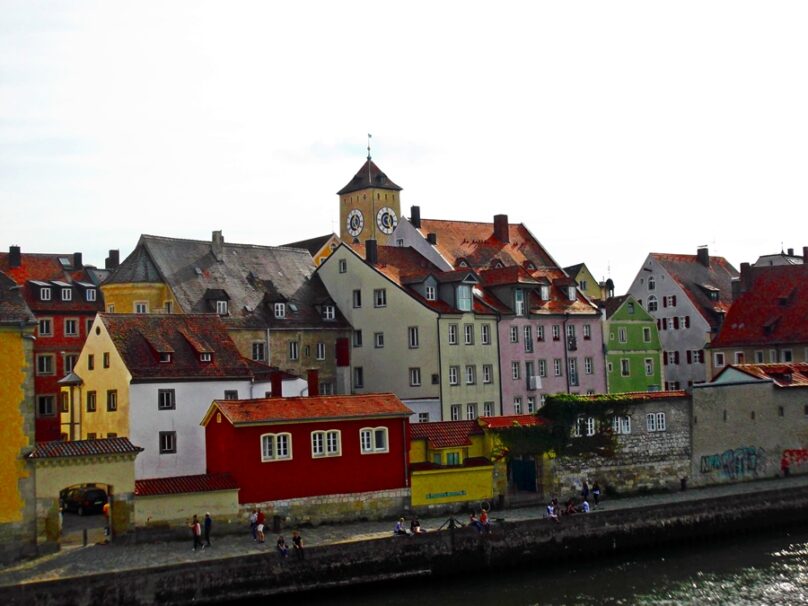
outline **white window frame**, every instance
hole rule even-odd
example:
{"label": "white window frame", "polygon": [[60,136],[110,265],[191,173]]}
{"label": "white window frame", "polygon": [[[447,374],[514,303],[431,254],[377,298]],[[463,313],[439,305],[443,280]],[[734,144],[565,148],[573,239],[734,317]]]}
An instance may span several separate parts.
{"label": "white window frame", "polygon": [[176,410],[176,394],[175,389],[158,389],[158,410]]}
{"label": "white window frame", "polygon": [[515,396],[513,400],[513,403],[514,413],[518,415],[523,413],[522,412],[522,397],[520,396]]}
{"label": "white window frame", "polygon": [[420,367],[410,367],[409,370],[409,384],[414,387],[421,386],[421,371]]}
{"label": "white window frame", "polygon": [[585,357],[584,360],[585,374],[589,375],[593,374],[594,365],[594,361],[592,357]]}
{"label": "white window frame", "polygon": [[652,312],[657,312],[659,308],[658,299],[653,295],[649,295],[647,302],[647,311]]}
{"label": "white window frame", "polygon": [[[52,337],[54,333],[53,332],[53,318],[47,317],[49,318],[40,318],[38,321],[38,326],[37,337]],[[43,330],[43,326],[45,326],[45,330]]]}
{"label": "white window frame", "polygon": [[511,361],[511,370],[512,380],[519,380],[521,377],[521,361]]}
{"label": "white window frame", "polygon": [[486,323],[480,324],[480,334],[481,332],[480,340],[482,345],[491,345],[491,340],[490,325]]}
{"label": "white window frame", "polygon": [[714,358],[714,368],[720,368],[725,366],[725,357],[723,352],[714,352],[713,356]]}
{"label": "white window frame", "polygon": [[545,334],[544,325],[540,324],[537,324],[536,329],[537,337],[537,341],[544,341],[545,339]]}
{"label": "white window frame", "polygon": [[467,322],[464,326],[464,345],[474,345],[474,325]]}
{"label": "white window frame", "polygon": [[339,273],[346,273],[347,271],[347,263],[345,259],[340,259],[338,262],[338,269]]}
{"label": "white window frame", "polygon": [[619,327],[618,330],[618,342],[623,343],[627,343],[627,329],[624,327]]}
{"label": "white window frame", "polygon": [[268,433],[260,435],[261,463],[272,462],[286,461],[293,459],[292,440],[292,434],[288,432],[282,432],[278,433]]}
{"label": "white window frame", "polygon": [[523,325],[523,331],[524,349],[526,353],[533,353],[532,325]]}
{"label": "white window frame", "polygon": [[450,406],[450,419],[453,421],[457,421],[461,420],[461,404],[454,404]]}
{"label": "white window frame", "polygon": [[553,324],[551,330],[552,334],[552,338],[555,342],[556,341],[560,340],[561,329],[559,324]]}
{"label": "white window frame", "polygon": [[458,345],[458,324],[450,323],[452,324],[448,324],[448,345]]}
{"label": "white window frame", "polygon": [[354,388],[359,389],[364,388],[364,378],[363,367],[359,366],[355,366],[353,370],[353,384]]}
{"label": "white window frame", "polygon": [[288,349],[289,359],[292,360],[299,360],[300,354],[300,349],[299,345],[300,345],[298,341],[290,341]]}
{"label": "white window frame", "polygon": [[48,376],[56,374],[56,369],[55,354],[36,354],[36,361],[37,365],[36,370],[36,376]]}
{"label": "white window frame", "polygon": [[524,316],[526,313],[525,297],[525,293],[523,289],[516,288],[518,289],[514,289],[514,311],[515,315],[520,316]]}
{"label": "white window frame", "polygon": [[485,364],[482,366],[483,384],[491,384],[493,380],[493,365],[489,364]]}
{"label": "white window frame", "polygon": [[65,302],[68,302],[73,300],[72,292],[72,288],[61,288],[61,300]]}
{"label": "white window frame", "polygon": [[626,358],[620,358],[620,373],[622,377],[631,377],[630,360]]}
{"label": "white window frame", "polygon": [[563,375],[563,366],[561,358],[554,358],[553,362],[554,370],[554,376],[558,377]]}
{"label": "white window frame", "polygon": [[477,403],[466,403],[466,420],[475,420],[477,417]]}
{"label": "white window frame", "polygon": [[160,431],[158,435],[158,444],[159,454],[177,454],[177,438],[176,431]]}
{"label": "white window frame", "polygon": [[[360,451],[362,455],[381,454],[389,452],[389,433],[387,427],[366,427],[360,429]],[[384,442],[383,445],[379,445],[380,439]]]}
{"label": "white window frame", "polygon": [[336,309],[334,305],[323,305],[323,319],[327,321],[335,320],[335,311]]}
{"label": "white window frame", "polygon": [[650,343],[652,339],[652,335],[651,328],[649,327],[643,327],[643,342],[646,343]]}
{"label": "white window frame", "polygon": [[487,417],[493,416],[494,404],[493,402],[484,402],[483,407],[483,415]]}
{"label": "white window frame", "polygon": [[648,432],[662,432],[666,431],[666,418],[664,412],[656,412],[646,414],[646,428]]}
{"label": "white window frame", "polygon": [[49,287],[41,287],[40,290],[40,300],[45,301],[50,301],[51,299],[51,288]]}
{"label": "white window frame", "polygon": [[227,300],[216,300],[216,313],[219,315],[228,315],[229,311],[229,306]]}
{"label": "white window frame", "polygon": [[386,289],[383,288],[379,289],[374,289],[374,308],[383,308],[387,306],[386,297]]}
{"label": "white window frame", "polygon": [[653,376],[655,371],[653,358],[644,358],[645,376]]}
{"label": "white window frame", "polygon": [[465,365],[465,381],[466,385],[472,385],[476,384],[476,365]]}
{"label": "white window frame", "polygon": [[617,415],[613,417],[612,428],[613,433],[626,435],[631,433],[631,416],[617,416]]}
{"label": "white window frame", "polygon": [[86,301],[91,302],[95,302],[97,299],[97,292],[95,288],[88,288],[85,293],[85,297]]}
{"label": "white window frame", "polygon": [[410,349],[414,349],[419,348],[420,344],[419,339],[419,331],[417,326],[408,327],[408,345]]}
{"label": "white window frame", "polygon": [[454,386],[459,385],[459,366],[449,366],[448,378],[450,386]]}
{"label": "white window frame", "polygon": [[510,329],[509,333],[510,343],[518,343],[519,339],[519,333],[518,326],[511,326]]}
{"label": "white window frame", "polygon": [[470,285],[462,284],[457,287],[457,309],[464,311],[472,311],[472,289]]}
{"label": "white window frame", "polygon": [[377,348],[384,348],[384,333],[382,332],[377,332],[375,333],[374,334],[374,347]]}
{"label": "white window frame", "polygon": [[261,341],[253,341],[251,345],[252,360],[257,361],[266,361],[266,351],[265,342]]}
{"label": "white window frame", "polygon": [[277,319],[284,319],[286,316],[286,304],[282,302],[275,302],[274,305],[274,317]]}
{"label": "white window frame", "polygon": [[430,285],[426,285],[425,290],[425,296],[426,300],[431,301],[436,301],[436,290],[435,286]]}
{"label": "white window frame", "polygon": [[338,457],[342,455],[341,448],[341,430],[319,430],[311,432],[311,450],[312,458],[317,458]]}
{"label": "white window frame", "polygon": [[353,308],[357,309],[362,307],[361,289],[354,289],[352,295],[352,304]]}
{"label": "white window frame", "polygon": [[133,312],[136,314],[149,314],[149,305],[147,301],[133,301]]}
{"label": "white window frame", "polygon": [[546,378],[547,376],[547,366],[546,359],[538,359],[538,364],[537,369],[539,377]]}

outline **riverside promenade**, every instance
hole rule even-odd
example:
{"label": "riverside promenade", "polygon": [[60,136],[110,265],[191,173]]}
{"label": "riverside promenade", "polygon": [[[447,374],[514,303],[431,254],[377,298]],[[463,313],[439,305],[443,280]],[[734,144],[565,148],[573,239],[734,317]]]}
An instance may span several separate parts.
{"label": "riverside promenade", "polygon": [[[214,525],[211,548],[193,551],[190,533],[187,540],[150,543],[115,542],[63,548],[60,552],[14,564],[0,569],[0,597],[12,586],[101,574],[130,573],[151,568],[182,567],[196,563],[209,565],[221,560],[261,554],[274,555],[277,533],[268,532],[265,544],[256,544],[251,537],[246,523],[243,534],[218,536]],[[716,506],[732,511],[734,500],[742,498],[747,501],[757,493],[764,495],[773,491],[802,490],[808,487],[808,475],[785,478],[777,478],[674,492],[602,500],[600,506],[588,514],[577,514],[569,522],[578,516],[597,516],[604,512],[625,512],[626,521],[637,517],[639,511],[632,514],[631,509],[682,504],[708,499],[716,501]],[[324,525],[299,528],[306,548],[317,551],[316,547],[391,538],[395,520]],[[541,519],[544,515],[544,505],[492,511],[491,517],[495,522],[492,535],[497,534],[497,519],[504,520],[506,524]],[[448,520],[448,514],[438,517],[420,517],[422,527],[429,531],[435,531]],[[293,527],[281,531],[289,545]],[[467,523],[467,512],[454,515],[460,522]],[[564,518],[559,525],[554,525],[561,533],[565,523]],[[557,495],[563,503],[571,495]],[[399,541],[418,540],[401,537]]]}

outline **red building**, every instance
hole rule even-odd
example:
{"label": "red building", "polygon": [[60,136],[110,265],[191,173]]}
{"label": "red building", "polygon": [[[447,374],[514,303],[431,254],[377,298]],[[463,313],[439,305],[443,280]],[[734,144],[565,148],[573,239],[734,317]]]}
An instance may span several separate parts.
{"label": "red building", "polygon": [[[35,438],[37,442],[58,440],[61,436],[58,404],[59,380],[71,372],[85,341],[89,327],[98,311],[103,311],[103,298],[99,285],[108,272],[83,264],[81,253],[65,254],[23,254],[18,246],[11,246],[8,253],[0,253],[0,270],[16,282],[38,322],[34,347],[35,397],[36,407]],[[115,263],[117,251],[111,251],[111,263]]]}
{"label": "red building", "polygon": [[212,403],[202,423],[206,430],[207,470],[209,474],[230,473],[240,486],[239,503],[251,503],[314,496],[398,489],[408,487],[409,416],[413,413],[393,394],[369,394],[245,400],[217,400]]}

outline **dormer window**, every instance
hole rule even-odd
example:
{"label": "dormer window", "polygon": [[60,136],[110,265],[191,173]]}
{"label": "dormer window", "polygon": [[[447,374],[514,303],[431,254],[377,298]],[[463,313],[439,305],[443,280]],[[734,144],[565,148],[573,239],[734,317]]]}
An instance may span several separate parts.
{"label": "dormer window", "polygon": [[91,302],[96,301],[97,297],[97,292],[95,288],[89,288],[88,290],[87,288],[85,295],[86,301]]}
{"label": "dormer window", "polygon": [[323,308],[323,320],[335,320],[335,305],[324,305]]}
{"label": "dormer window", "polygon": [[573,284],[572,286],[568,286],[567,292],[568,298],[571,301],[575,301],[577,297],[576,292],[576,288]]}
{"label": "dormer window", "polygon": [[550,289],[549,285],[541,285],[540,288],[540,296],[542,300],[547,301],[550,299]]}
{"label": "dormer window", "polygon": [[172,360],[172,354],[169,352],[160,352],[159,357],[160,363],[170,363]]}
{"label": "dormer window", "polygon": [[430,301],[435,301],[436,299],[436,290],[435,286],[429,285],[427,285],[425,289],[426,293],[426,299]]}
{"label": "dormer window", "polygon": [[516,315],[521,316],[525,316],[525,294],[524,290],[520,289],[514,289],[514,311]]}
{"label": "dormer window", "polygon": [[61,291],[61,300],[64,301],[72,301],[72,289],[68,288],[62,288]]}
{"label": "dormer window", "polygon": [[40,288],[40,299],[43,301],[50,301],[51,299],[51,288],[49,287],[44,287]]}
{"label": "dormer window", "polygon": [[525,268],[529,271],[534,271],[536,268],[535,264],[531,261],[527,261],[525,264]]}
{"label": "dormer window", "polygon": [[212,354],[208,352],[204,352],[200,354],[200,362],[207,363],[211,362],[212,360]]}
{"label": "dormer window", "polygon": [[464,268],[469,266],[466,260],[464,259],[459,259],[457,263],[457,267],[462,268]]}
{"label": "dormer window", "polygon": [[228,309],[228,300],[216,300],[216,313],[219,315],[227,315],[229,310]]}
{"label": "dormer window", "polygon": [[286,318],[286,307],[285,303],[274,303],[274,317],[279,319]]}
{"label": "dormer window", "polygon": [[472,293],[470,285],[459,285],[457,289],[457,308],[462,311],[471,311],[472,307]]}

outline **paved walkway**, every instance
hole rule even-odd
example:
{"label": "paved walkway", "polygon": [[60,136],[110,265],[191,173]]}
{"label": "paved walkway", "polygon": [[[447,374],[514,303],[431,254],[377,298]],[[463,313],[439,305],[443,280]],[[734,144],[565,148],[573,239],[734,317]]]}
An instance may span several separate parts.
{"label": "paved walkway", "polygon": [[[127,544],[115,543],[63,548],[60,552],[0,569],[0,586],[104,572],[111,573],[118,571],[246,555],[274,550],[276,535],[269,533],[265,544],[254,543],[246,527],[244,535],[216,536],[214,527],[212,548],[192,551],[192,540],[154,543]],[[650,505],[752,493],[791,487],[808,487],[808,474],[789,478],[765,480],[668,493],[602,500],[598,510],[628,509]],[[305,546],[311,546],[376,539],[392,536],[394,521],[383,521],[326,525],[300,529]],[[542,518],[545,506],[493,511],[492,518],[505,518],[508,522]],[[423,527],[428,530],[436,530],[447,521],[448,515],[431,518],[420,518]],[[289,544],[291,539],[291,529],[284,529],[284,535]],[[457,514],[457,518],[465,522],[468,514]],[[565,501],[569,495],[559,495],[560,500]]]}

